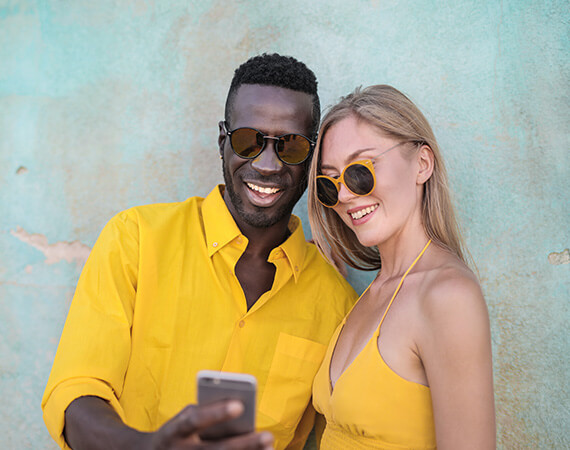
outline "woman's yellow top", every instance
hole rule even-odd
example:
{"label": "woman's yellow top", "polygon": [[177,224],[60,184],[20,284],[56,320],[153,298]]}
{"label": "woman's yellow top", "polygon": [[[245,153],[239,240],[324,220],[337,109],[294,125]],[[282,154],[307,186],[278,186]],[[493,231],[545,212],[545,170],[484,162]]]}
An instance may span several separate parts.
{"label": "woman's yellow top", "polygon": [[327,424],[321,440],[321,449],[363,449],[367,448],[380,449],[436,449],[435,431],[430,389],[423,385],[406,380],[391,370],[380,355],[377,344],[381,325],[406,276],[429,245],[430,241],[401,279],[375,333],[355,359],[339,377],[333,390],[330,379],[330,364],[337,340],[346,320],[342,322],[334,333],[322,364],[316,376],[313,387],[313,403],[316,410],[325,416]]}

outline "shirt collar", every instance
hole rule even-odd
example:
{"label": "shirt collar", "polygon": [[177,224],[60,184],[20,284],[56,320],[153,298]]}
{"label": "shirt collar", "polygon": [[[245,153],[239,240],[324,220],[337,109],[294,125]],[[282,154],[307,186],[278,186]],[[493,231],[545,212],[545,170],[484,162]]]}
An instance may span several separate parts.
{"label": "shirt collar", "polygon": [[288,260],[296,283],[298,278],[302,269],[307,249],[307,242],[306,242],[300,219],[296,216],[292,215],[288,225],[289,230],[291,233],[287,240],[278,247],[284,252]]}
{"label": "shirt collar", "polygon": [[209,257],[210,257],[234,239],[242,234],[227,207],[223,199],[222,194],[224,187],[223,185],[217,185],[204,200],[202,207],[202,213],[204,222],[206,241]]}
{"label": "shirt collar", "polygon": [[[246,239],[242,234],[234,220],[225,203],[222,194],[225,185],[217,185],[204,200],[202,207],[202,212],[205,230],[206,242],[208,249],[209,258],[233,240],[239,237]],[[292,214],[288,227],[291,234],[283,243],[271,252],[269,259],[270,261],[279,248],[286,256],[294,276],[296,283],[302,269],[307,249],[307,245],[300,219]]]}

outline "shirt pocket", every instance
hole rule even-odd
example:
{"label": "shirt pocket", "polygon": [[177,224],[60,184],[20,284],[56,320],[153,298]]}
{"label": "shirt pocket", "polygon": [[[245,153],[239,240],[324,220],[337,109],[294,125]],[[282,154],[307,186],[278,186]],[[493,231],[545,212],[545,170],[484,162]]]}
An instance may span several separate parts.
{"label": "shirt pocket", "polygon": [[267,380],[259,406],[260,412],[286,427],[295,427],[300,419],[310,400],[313,380],[325,354],[326,346],[316,342],[284,333],[280,333],[274,356],[270,368]]}

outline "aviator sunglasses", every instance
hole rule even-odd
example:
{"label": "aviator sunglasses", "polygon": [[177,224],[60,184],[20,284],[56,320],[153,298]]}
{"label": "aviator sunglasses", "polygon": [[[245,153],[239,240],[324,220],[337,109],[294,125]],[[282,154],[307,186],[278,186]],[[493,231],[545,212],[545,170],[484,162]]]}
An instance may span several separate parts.
{"label": "aviator sunglasses", "polygon": [[249,159],[253,159],[260,155],[264,149],[266,140],[273,140],[275,145],[275,149],[278,159],[284,163],[290,165],[295,165],[305,162],[310,155],[315,143],[305,136],[298,134],[286,134],[279,136],[269,136],[256,129],[247,127],[238,128],[230,131],[225,120],[223,123],[230,140],[230,145],[235,154],[242,158]]}
{"label": "aviator sunglasses", "polygon": [[340,202],[338,197],[341,183],[354,195],[359,196],[366,196],[372,193],[376,185],[376,178],[374,170],[373,161],[389,151],[405,143],[401,142],[387,149],[372,159],[368,159],[356,161],[349,164],[344,168],[340,176],[336,178],[324,175],[318,175],[316,178],[317,197],[320,203],[326,207],[331,208],[335,207]]}

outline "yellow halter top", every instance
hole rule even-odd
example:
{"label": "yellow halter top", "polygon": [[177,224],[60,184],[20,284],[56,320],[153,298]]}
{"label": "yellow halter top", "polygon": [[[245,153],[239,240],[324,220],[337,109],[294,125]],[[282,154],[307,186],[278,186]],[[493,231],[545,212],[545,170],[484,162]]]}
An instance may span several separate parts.
{"label": "yellow halter top", "polygon": [[376,331],[363,349],[339,377],[333,391],[330,380],[330,362],[337,340],[346,320],[341,323],[333,335],[323,362],[315,378],[313,388],[313,403],[316,410],[325,416],[327,424],[321,440],[321,449],[402,449],[406,448],[421,449],[436,449],[436,442],[430,389],[423,385],[406,380],[391,370],[383,360],[379,352],[377,343],[381,326],[387,313],[402,285],[405,278],[429,246],[430,240],[402,277],[383,315]]}

